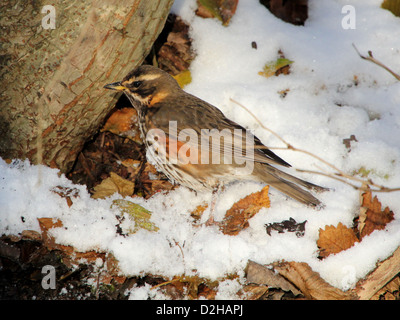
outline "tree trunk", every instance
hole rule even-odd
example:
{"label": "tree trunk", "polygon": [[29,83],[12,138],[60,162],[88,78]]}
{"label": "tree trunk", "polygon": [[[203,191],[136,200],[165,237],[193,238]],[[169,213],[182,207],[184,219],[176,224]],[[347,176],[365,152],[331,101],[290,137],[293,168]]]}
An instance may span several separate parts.
{"label": "tree trunk", "polygon": [[[58,168],[63,172],[69,171],[85,142],[96,133],[104,118],[115,103],[116,95],[102,88],[106,84],[120,79],[136,66],[140,65],[163,27],[173,0],[99,0],[82,2],[74,0],[64,1],[13,1],[2,1],[0,8],[1,43],[0,48],[0,157],[5,158],[28,158],[35,163],[41,163]],[[53,22],[55,22],[55,29],[46,29]],[[50,2],[53,6],[42,8]],[[53,17],[51,8],[55,9]]]}

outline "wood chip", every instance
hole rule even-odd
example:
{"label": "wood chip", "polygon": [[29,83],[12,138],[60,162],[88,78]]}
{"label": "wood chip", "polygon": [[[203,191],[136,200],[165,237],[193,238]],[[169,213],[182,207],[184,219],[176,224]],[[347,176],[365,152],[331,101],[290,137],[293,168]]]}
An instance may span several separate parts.
{"label": "wood chip", "polygon": [[377,292],[382,288],[393,278],[400,272],[400,246],[394,251],[393,255],[381,263],[380,263],[378,267],[365,278],[358,282],[354,291],[358,296],[362,300],[369,300]]}

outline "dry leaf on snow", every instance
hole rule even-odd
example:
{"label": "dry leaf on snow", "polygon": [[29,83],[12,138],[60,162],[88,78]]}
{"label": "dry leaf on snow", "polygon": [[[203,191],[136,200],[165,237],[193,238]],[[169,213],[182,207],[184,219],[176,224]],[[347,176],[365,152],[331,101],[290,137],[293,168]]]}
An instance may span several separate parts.
{"label": "dry leaf on snow", "polygon": [[307,220],[304,221],[300,223],[297,223],[294,219],[290,217],[290,219],[279,222],[270,223],[265,225],[267,234],[271,237],[271,231],[275,230],[279,233],[290,232],[295,232],[296,236],[299,237],[303,237],[305,233],[305,225],[307,221]]}
{"label": "dry leaf on snow", "polygon": [[382,212],[382,206],[377,197],[377,196],[372,198],[372,194],[370,190],[362,194],[362,211],[363,215],[360,215],[359,225],[359,229],[361,237],[362,238],[367,235],[371,234],[375,230],[383,230],[386,226],[386,224],[391,222],[395,218],[393,213],[387,206]]}
{"label": "dry leaf on snow", "polygon": [[198,8],[196,11],[196,15],[200,16],[204,18],[211,18],[215,17],[220,20],[226,27],[229,23],[231,18],[232,18],[236,11],[238,0],[197,0]]}
{"label": "dry leaf on snow", "polygon": [[308,264],[303,262],[295,262],[282,262],[273,264],[274,270],[291,282],[309,299],[322,300],[340,300],[353,299],[352,295],[332,286],[323,280],[318,273],[314,272]]}
{"label": "dry leaf on snow", "polygon": [[243,289],[244,295],[245,293],[244,299],[249,300],[257,300],[261,298],[262,296],[268,292],[268,286],[264,285],[250,284],[246,284],[248,285],[244,285]]}
{"label": "dry leaf on snow", "polygon": [[331,226],[325,226],[325,230],[321,229],[319,231],[319,239],[317,240],[317,244],[320,249],[320,256],[324,258],[331,254],[335,254],[347,249],[353,246],[355,242],[360,242],[352,229],[348,228],[341,223],[339,223],[337,227]]}
{"label": "dry leaf on snow", "polygon": [[203,204],[205,205],[198,205],[190,214],[191,216],[196,222],[199,221],[202,216],[204,212],[208,207],[208,204]]}
{"label": "dry leaf on snow", "polygon": [[[98,264],[99,259],[101,259],[107,267],[103,272],[100,280],[103,283],[110,283],[112,279],[118,282],[125,281],[126,277],[119,275],[118,262],[111,253],[98,252],[93,250],[85,252],[76,251],[75,247],[58,244],[50,233],[49,231],[54,228],[63,228],[62,220],[50,218],[37,218],[42,233],[41,236],[43,244],[49,251],[58,250],[63,253],[62,258],[63,264],[69,268],[73,269],[76,266],[80,264],[84,261],[88,264]],[[68,276],[71,273],[67,273]]]}
{"label": "dry leaf on snow", "polygon": [[81,252],[76,251],[74,247],[70,246],[61,245],[57,243],[54,238],[49,232],[52,228],[59,228],[63,227],[62,221],[58,219],[48,218],[38,218],[39,225],[42,232],[42,239],[43,243],[47,248],[49,250],[59,250],[65,254],[63,258],[63,262],[67,267],[71,267],[80,263],[83,258],[89,263],[94,262],[99,258],[104,259],[104,253],[100,253],[95,251]]}
{"label": "dry leaf on snow", "polygon": [[72,188],[60,186],[55,186],[57,187],[52,188],[51,191],[57,194],[61,197],[65,198],[68,206],[71,207],[73,203],[71,197],[76,199],[77,198],[79,197],[79,190],[75,188]]}
{"label": "dry leaf on snow", "polygon": [[242,230],[248,227],[248,220],[252,218],[261,208],[266,208],[270,207],[270,201],[268,195],[269,186],[267,184],[261,191],[253,193],[238,201],[227,211],[223,220],[219,225],[221,230],[225,234],[232,235],[236,235]]}
{"label": "dry leaf on snow", "polygon": [[275,75],[276,76],[283,73],[284,74],[289,74],[289,66],[294,62],[290,60],[285,58],[278,58],[278,59],[274,61],[270,61],[265,64],[262,72],[261,70],[258,74],[267,78]]}
{"label": "dry leaf on snow", "polygon": [[117,199],[112,201],[112,207],[117,207],[121,213],[123,218],[127,217],[129,219],[135,222],[134,228],[128,230],[128,233],[132,234],[136,232],[136,231],[140,229],[144,229],[150,231],[158,231],[159,229],[155,224],[150,221],[151,217],[151,212],[143,207],[137,204],[127,200]]}
{"label": "dry leaf on snow", "polygon": [[288,281],[283,277],[279,274],[270,269],[265,266],[249,260],[245,270],[246,274],[247,282],[256,284],[261,285],[266,285],[270,288],[276,288],[281,289],[285,291],[291,291],[295,296],[302,293]]}
{"label": "dry leaf on snow", "polygon": [[49,230],[53,228],[58,228],[63,226],[62,222],[58,219],[48,218],[37,218],[41,231],[41,236],[43,243],[49,250],[58,249],[58,245],[55,242],[54,238],[49,234]]}

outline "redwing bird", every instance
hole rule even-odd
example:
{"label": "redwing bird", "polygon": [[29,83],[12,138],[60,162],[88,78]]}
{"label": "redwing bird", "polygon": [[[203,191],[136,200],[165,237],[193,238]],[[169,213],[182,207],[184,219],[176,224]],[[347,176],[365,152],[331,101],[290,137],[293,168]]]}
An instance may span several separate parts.
{"label": "redwing bird", "polygon": [[124,92],[138,113],[139,128],[146,147],[146,154],[149,162],[153,164],[172,181],[197,191],[210,190],[215,190],[218,186],[238,180],[252,180],[268,184],[296,200],[307,205],[314,206],[321,205],[320,201],[304,188],[321,191],[326,189],[280,171],[275,166],[291,167],[290,165],[262,144],[259,139],[247,131],[241,126],[228,118],[216,107],[182,90],[174,78],[160,69],[149,65],[143,65],[132,70],[122,81],[108,84],[105,88]]}

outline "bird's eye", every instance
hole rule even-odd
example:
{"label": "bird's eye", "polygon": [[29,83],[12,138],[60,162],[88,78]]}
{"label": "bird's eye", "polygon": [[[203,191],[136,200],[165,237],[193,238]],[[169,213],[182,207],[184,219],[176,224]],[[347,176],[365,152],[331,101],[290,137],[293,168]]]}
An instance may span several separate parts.
{"label": "bird's eye", "polygon": [[132,86],[136,88],[140,87],[140,86],[142,83],[142,81],[134,81],[132,84]]}

